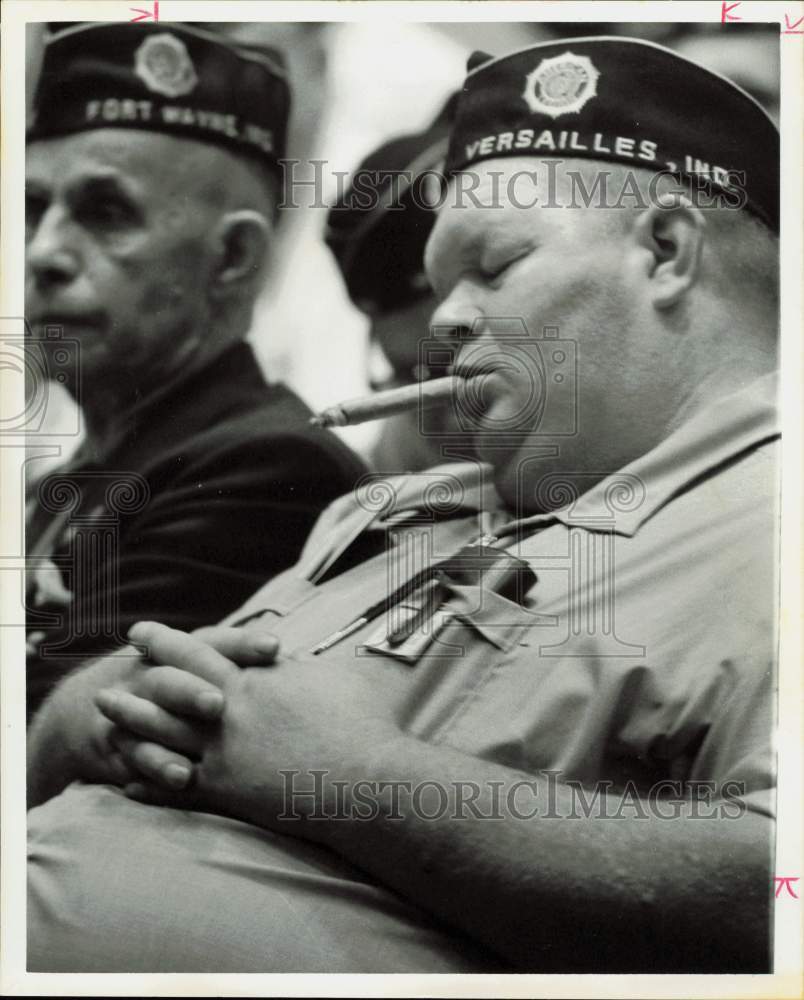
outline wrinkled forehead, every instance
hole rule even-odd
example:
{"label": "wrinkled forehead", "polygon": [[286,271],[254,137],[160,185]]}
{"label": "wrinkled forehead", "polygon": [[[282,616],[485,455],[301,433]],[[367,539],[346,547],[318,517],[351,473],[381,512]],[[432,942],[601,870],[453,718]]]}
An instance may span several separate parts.
{"label": "wrinkled forehead", "polygon": [[117,170],[136,170],[141,168],[159,152],[159,135],[144,133],[135,135],[129,130],[108,128],[93,130],[34,140],[28,143],[26,151],[26,164],[33,169],[43,169],[49,164],[55,169],[62,170],[66,164],[74,163],[78,166],[108,167]]}
{"label": "wrinkled forehead", "polygon": [[82,178],[101,177],[116,178],[128,188],[153,197],[172,189],[178,183],[185,184],[201,166],[207,147],[194,141],[165,134],[129,129],[101,128],[29,142],[26,151],[26,177],[28,181],[39,181],[57,187],[79,182]]}

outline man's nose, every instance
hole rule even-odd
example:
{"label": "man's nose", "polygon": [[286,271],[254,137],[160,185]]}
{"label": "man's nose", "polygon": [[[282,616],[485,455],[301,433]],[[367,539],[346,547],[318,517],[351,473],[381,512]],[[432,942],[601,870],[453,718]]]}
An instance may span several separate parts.
{"label": "man's nose", "polygon": [[459,343],[468,339],[478,330],[482,327],[483,315],[478,308],[469,303],[461,303],[446,299],[437,307],[431,318],[430,331],[433,339]]}
{"label": "man's nose", "polygon": [[40,288],[69,283],[77,275],[79,268],[79,260],[77,248],[70,237],[69,228],[63,216],[56,207],[51,207],[44,213],[32,237],[28,242],[26,248],[26,262],[30,273]]}

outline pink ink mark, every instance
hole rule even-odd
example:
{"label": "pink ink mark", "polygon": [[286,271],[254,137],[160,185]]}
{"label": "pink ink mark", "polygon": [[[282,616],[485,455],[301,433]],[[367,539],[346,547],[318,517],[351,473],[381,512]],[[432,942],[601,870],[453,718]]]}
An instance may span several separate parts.
{"label": "pink ink mark", "polygon": [[790,896],[795,899],[799,899],[793,889],[792,883],[800,880],[799,877],[788,877],[774,876],[774,880],[777,884],[774,897],[779,898],[781,892],[783,887],[786,887]]}
{"label": "pink ink mark", "polygon": [[157,23],[159,20],[159,4],[158,0],[154,0],[153,6],[153,10],[149,11],[141,8],[130,8],[131,11],[138,13],[139,16],[129,20],[133,23],[148,19],[152,19]]}
{"label": "pink ink mark", "polygon": [[730,4],[723,0],[721,7],[721,23],[725,23],[729,21],[740,21],[741,17],[729,13],[739,5],[740,5],[741,0],[737,0]]}
{"label": "pink ink mark", "polygon": [[784,15],[785,23],[785,29],[780,33],[785,34],[804,34],[804,29],[794,30],[795,29],[804,22],[804,15],[796,21],[791,23],[787,14]]}

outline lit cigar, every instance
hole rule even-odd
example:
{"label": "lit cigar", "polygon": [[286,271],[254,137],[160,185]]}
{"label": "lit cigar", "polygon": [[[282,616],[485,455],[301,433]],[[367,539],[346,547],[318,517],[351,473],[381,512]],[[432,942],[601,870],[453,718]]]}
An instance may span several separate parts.
{"label": "lit cigar", "polygon": [[439,406],[451,398],[459,388],[464,390],[468,383],[458,376],[448,376],[346,401],[326,409],[311,419],[311,424],[322,427],[338,427],[354,425],[417,409],[428,409]]}

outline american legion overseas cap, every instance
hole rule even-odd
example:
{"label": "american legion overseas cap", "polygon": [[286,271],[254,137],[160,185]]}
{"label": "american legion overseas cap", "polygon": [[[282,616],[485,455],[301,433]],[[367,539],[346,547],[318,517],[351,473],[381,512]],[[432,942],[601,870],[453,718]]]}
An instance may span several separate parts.
{"label": "american legion overseas cap", "polygon": [[423,273],[424,248],[435,220],[431,196],[426,187],[428,174],[440,184],[450,127],[457,94],[453,94],[424,131],[395,138],[372,152],[351,175],[350,184],[331,209],[328,217],[325,239],[341,270],[351,298],[356,304],[381,312],[413,302],[430,291]]}
{"label": "american legion overseas cap", "polygon": [[26,137],[31,141],[102,127],[128,127],[163,132],[221,145],[252,157],[276,172],[284,154],[290,95],[281,58],[272,50],[234,43],[206,31],[179,23],[163,24],[95,23],[72,26],[53,36],[45,46],[42,69],[34,101],[34,119]]}
{"label": "american legion overseas cap", "polygon": [[[776,232],[779,224],[779,132],[768,115],[755,100],[730,81],[655,43],[623,37],[581,37],[536,44],[497,59],[479,51],[469,59],[468,72],[459,100],[445,167],[448,176],[487,159],[511,156],[566,157],[610,161],[694,179],[702,187],[728,192],[738,183],[746,198],[745,206]],[[730,172],[744,172],[736,179]]]}

